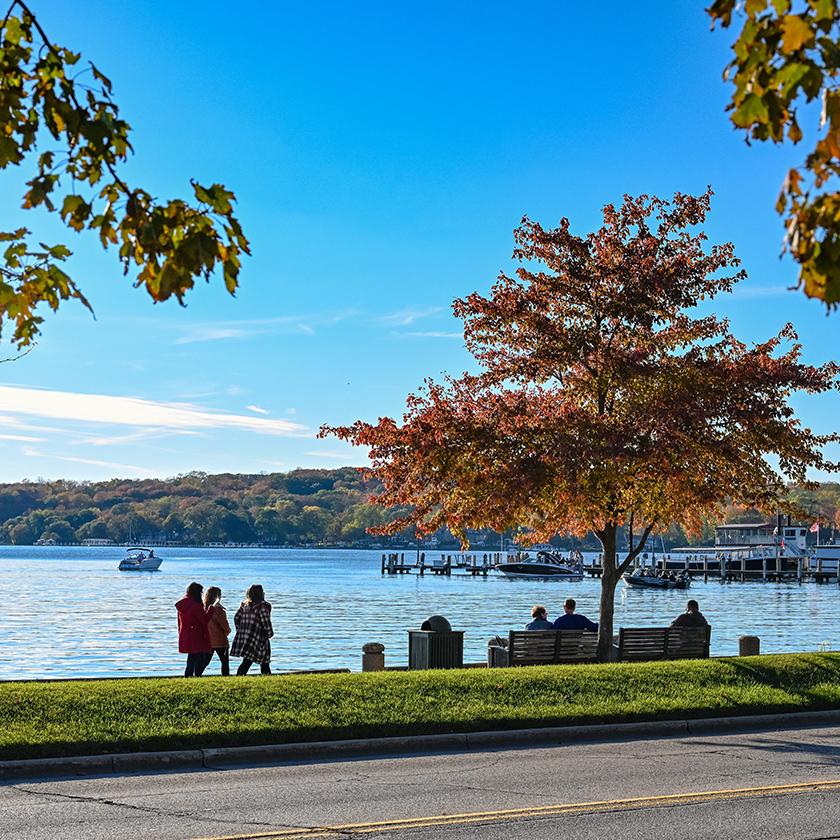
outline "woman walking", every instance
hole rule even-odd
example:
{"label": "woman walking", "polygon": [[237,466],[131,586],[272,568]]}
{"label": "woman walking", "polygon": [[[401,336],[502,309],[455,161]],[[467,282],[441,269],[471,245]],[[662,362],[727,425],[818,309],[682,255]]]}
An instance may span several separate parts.
{"label": "woman walking", "polygon": [[187,654],[187,658],[184,677],[201,676],[212,656],[212,648],[207,626],[216,610],[212,605],[207,610],[202,602],[202,585],[194,581],[187,588],[185,597],[175,604],[178,618],[179,652]]}
{"label": "woman walking", "polygon": [[225,608],[221,605],[220,600],[222,593],[220,587],[212,586],[206,592],[204,598],[205,609],[215,607],[214,611],[208,625],[208,629],[212,651],[210,657],[211,661],[213,653],[217,654],[221,664],[221,676],[230,676],[229,665],[229,645],[228,636],[231,630],[226,614]]}
{"label": "woman walking", "polygon": [[271,620],[271,604],[266,601],[262,585],[251,585],[246,594],[246,600],[242,602],[234,617],[236,631],[231,649],[231,656],[242,657],[243,661],[237,670],[237,675],[245,675],[254,661],[260,664],[262,674],[267,675],[271,673],[269,664],[271,656],[269,639],[274,635]]}

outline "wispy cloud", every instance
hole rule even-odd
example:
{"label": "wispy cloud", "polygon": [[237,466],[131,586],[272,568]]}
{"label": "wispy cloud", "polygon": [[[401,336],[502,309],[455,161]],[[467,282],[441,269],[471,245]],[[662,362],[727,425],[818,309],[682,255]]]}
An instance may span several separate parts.
{"label": "wispy cloud", "polygon": [[448,338],[463,339],[463,333],[452,333],[428,331],[429,332],[419,332],[397,333],[396,336],[409,337]]}
{"label": "wispy cloud", "polygon": [[356,308],[336,311],[307,313],[301,313],[273,318],[255,319],[244,321],[225,321],[196,324],[187,327],[172,343],[183,344],[228,339],[244,339],[266,334],[303,330],[310,333],[315,331],[313,326],[332,325],[361,313]]}
{"label": "wispy cloud", "polygon": [[424,308],[407,308],[394,313],[390,315],[383,316],[378,319],[381,324],[392,326],[402,326],[411,324],[418,319],[432,316],[444,311],[442,307],[428,307]]}
{"label": "wispy cloud", "polygon": [[[38,424],[24,423],[18,418],[7,415],[0,414],[0,426],[17,430],[35,431],[41,434],[49,432],[51,433],[66,434],[70,433],[68,429],[57,427],[49,427]],[[2,400],[0,400],[0,406],[2,406]]]}
{"label": "wispy cloud", "polygon": [[740,299],[751,299],[775,297],[783,295],[790,295],[791,289],[781,284],[777,286],[757,286],[753,287],[741,285],[736,285],[733,290],[732,296]]}
{"label": "wispy cloud", "polygon": [[322,457],[340,460],[350,463],[354,461],[358,461],[360,457],[365,458],[357,451],[348,450],[343,452],[335,451],[313,451],[302,453],[309,456]]}
{"label": "wispy cloud", "polygon": [[12,435],[0,434],[0,439],[7,440],[11,440],[27,442],[42,442],[46,440],[45,438],[33,437],[16,435]]}
{"label": "wispy cloud", "polygon": [[247,408],[247,409],[258,413],[265,414],[270,413],[266,410],[256,406],[250,405],[245,407]]}
{"label": "wispy cloud", "polygon": [[305,437],[311,435],[307,427],[281,419],[271,419],[222,413],[187,404],[156,402],[135,398],[65,392],[0,385],[0,410],[15,414],[24,414],[55,419],[180,431],[196,431],[214,428],[235,428],[260,434]]}
{"label": "wispy cloud", "polygon": [[198,326],[190,328],[186,334],[175,340],[174,344],[183,344],[232,338],[242,338],[254,336],[258,331],[231,327]]}
{"label": "wispy cloud", "polygon": [[150,476],[155,474],[146,468],[135,466],[90,459],[78,458],[54,455],[46,455],[33,449],[27,448],[24,453],[26,456],[36,458],[47,458],[54,460],[66,461],[110,468],[136,474],[142,474]]}
{"label": "wispy cloud", "polygon": [[198,435],[202,433],[186,429],[157,429],[143,428],[131,434],[106,436],[98,435],[85,435],[78,439],[69,441],[69,445],[85,445],[102,446],[125,445],[140,441],[149,440],[176,435]]}

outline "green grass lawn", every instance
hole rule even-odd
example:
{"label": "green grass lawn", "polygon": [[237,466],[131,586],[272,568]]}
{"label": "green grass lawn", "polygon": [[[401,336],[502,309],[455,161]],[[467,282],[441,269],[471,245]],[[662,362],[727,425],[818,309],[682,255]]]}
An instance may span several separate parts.
{"label": "green grass lawn", "polygon": [[307,675],[242,678],[156,679],[57,682],[0,683],[0,760],[128,752],[256,745],[347,739],[726,716],[840,708],[840,653],[808,653],[659,663],[527,667],[523,668]]}

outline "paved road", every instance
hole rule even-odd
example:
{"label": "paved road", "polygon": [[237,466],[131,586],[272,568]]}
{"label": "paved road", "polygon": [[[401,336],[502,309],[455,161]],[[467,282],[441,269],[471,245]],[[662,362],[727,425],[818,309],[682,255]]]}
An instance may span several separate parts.
{"label": "paved road", "polygon": [[814,728],[755,734],[684,737],[478,752],[363,759],[263,768],[209,769],[197,772],[11,783],[0,786],[0,838],[40,840],[194,840],[198,838],[298,838],[321,837],[516,840],[675,838],[684,835],[695,840],[724,840],[728,838],[818,840],[840,837],[840,728]]}

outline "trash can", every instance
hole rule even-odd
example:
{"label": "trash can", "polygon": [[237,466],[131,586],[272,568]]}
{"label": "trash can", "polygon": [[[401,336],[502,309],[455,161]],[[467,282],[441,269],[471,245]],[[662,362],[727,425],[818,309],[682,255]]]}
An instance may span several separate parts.
{"label": "trash can", "polygon": [[463,641],[464,631],[453,631],[449,622],[443,616],[433,615],[423,622],[420,630],[409,630],[409,670],[448,669],[463,667]]}

